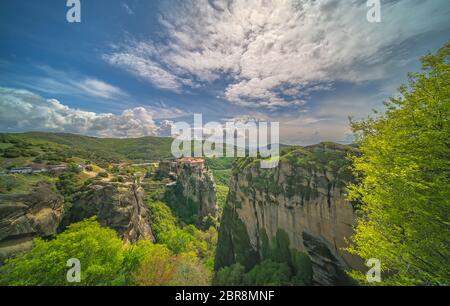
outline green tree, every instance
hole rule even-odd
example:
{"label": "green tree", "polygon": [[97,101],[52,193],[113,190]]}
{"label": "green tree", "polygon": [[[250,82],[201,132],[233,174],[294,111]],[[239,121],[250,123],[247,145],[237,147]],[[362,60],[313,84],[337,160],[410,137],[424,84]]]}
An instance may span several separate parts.
{"label": "green tree", "polygon": [[290,283],[291,271],[287,263],[280,263],[274,262],[270,260],[265,260],[260,264],[256,265],[251,271],[244,275],[244,284],[252,286],[277,286],[286,285]]}
{"label": "green tree", "polygon": [[125,266],[126,268],[126,272],[131,277],[131,284],[143,286],[157,286],[168,285],[173,278],[176,271],[176,258],[174,255],[166,246],[158,244],[153,244],[148,241],[143,241],[132,247],[126,256]]}
{"label": "green tree", "polygon": [[[101,227],[94,217],[81,222],[70,225],[68,229],[53,240],[47,241],[36,239],[34,247],[31,251],[21,254],[7,261],[0,269],[0,285],[107,285],[118,276],[122,267],[123,257],[122,243],[114,230]],[[69,283],[66,278],[69,267],[65,266],[70,258],[79,258],[81,265],[81,283]]]}
{"label": "green tree", "polygon": [[238,263],[232,265],[228,267],[225,267],[219,270],[216,275],[215,281],[217,285],[222,286],[240,286],[244,284],[244,282],[243,278],[245,274],[245,267]]}
{"label": "green tree", "polygon": [[211,284],[211,279],[212,271],[207,269],[207,268],[196,255],[196,254],[192,252],[184,253],[177,256],[176,261],[176,267],[175,272],[172,279],[169,283],[169,285],[176,286],[206,286]]}
{"label": "green tree", "polygon": [[[410,285],[435,285],[450,284],[450,224],[448,218],[450,210],[450,137],[449,117],[450,105],[450,68],[449,63],[450,43],[434,54],[430,54],[422,58],[423,72],[410,74],[409,85],[404,85],[399,89],[400,95],[385,102],[387,109],[385,113],[362,122],[352,122],[352,126],[358,137],[358,141],[362,155],[354,159],[354,169],[359,178],[359,182],[350,188],[350,198],[361,203],[362,216],[359,221],[350,251],[365,259],[376,258],[381,261],[383,274],[383,284]],[[354,276],[364,281],[365,277],[355,272]]]}

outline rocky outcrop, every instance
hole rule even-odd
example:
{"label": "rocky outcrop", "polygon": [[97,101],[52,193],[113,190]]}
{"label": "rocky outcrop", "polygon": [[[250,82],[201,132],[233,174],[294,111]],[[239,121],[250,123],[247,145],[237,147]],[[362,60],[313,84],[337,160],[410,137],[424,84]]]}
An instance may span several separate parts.
{"label": "rocky outcrop", "polygon": [[150,212],[143,201],[144,197],[144,193],[143,189],[134,184],[126,186],[118,186],[107,183],[97,182],[88,186],[76,196],[71,207],[64,220],[64,226],[96,215],[101,225],[111,228],[117,231],[126,243],[133,243],[139,240],[144,239],[155,241],[150,224]]}
{"label": "rocky outcrop", "polygon": [[223,213],[216,258],[216,269],[236,263],[242,263],[248,271],[256,264],[265,259],[264,251],[265,245],[275,239],[279,231],[286,232],[290,247],[309,256],[313,267],[313,285],[331,285],[348,283],[344,270],[351,268],[361,268],[361,260],[342,250],[346,245],[346,239],[352,235],[356,217],[353,205],[346,198],[345,187],[352,178],[346,154],[357,152],[351,147],[328,143],[315,146],[287,150],[281,157],[278,167],[271,169],[260,169],[260,161],[249,158],[241,159],[235,163],[227,203]]}
{"label": "rocky outcrop", "polygon": [[346,285],[353,284],[353,282],[345,272],[348,267],[330,243],[322,237],[311,233],[306,230],[303,233],[303,245],[312,262],[313,274],[313,278],[312,280],[313,284],[326,285]]}
{"label": "rocky outcrop", "polygon": [[47,183],[38,183],[29,194],[13,195],[0,195],[0,261],[15,254],[31,249],[33,237],[49,237],[55,235],[58,227],[62,219],[64,206],[63,198],[54,191],[51,184]]}
{"label": "rocky outcrop", "polygon": [[200,158],[193,158],[188,157],[170,161],[161,162],[159,172],[162,177],[168,177],[175,181],[169,184],[170,187],[174,187],[176,196],[189,200],[198,206],[198,215],[201,221],[207,216],[217,217],[219,209],[218,208],[216,196],[216,186],[212,174],[206,167],[204,159]]}
{"label": "rocky outcrop", "polygon": [[203,218],[209,215],[216,217],[218,210],[216,195],[216,186],[211,172],[210,172],[205,168],[187,164],[182,164],[178,174],[177,182],[182,188],[182,193],[184,197],[198,203],[199,207],[199,217]]}

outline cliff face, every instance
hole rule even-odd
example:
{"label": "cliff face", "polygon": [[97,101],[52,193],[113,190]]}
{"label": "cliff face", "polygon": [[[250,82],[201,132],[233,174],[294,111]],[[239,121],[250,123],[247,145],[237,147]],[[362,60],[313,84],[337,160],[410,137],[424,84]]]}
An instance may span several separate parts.
{"label": "cliff face", "polygon": [[56,234],[57,230],[62,218],[64,205],[62,197],[53,191],[51,184],[46,183],[39,183],[29,194],[19,195],[0,195],[0,261],[18,253],[32,248],[32,241],[34,237],[48,237]]}
{"label": "cliff face", "polygon": [[181,164],[178,173],[177,183],[181,186],[183,196],[199,204],[199,216],[201,219],[210,215],[216,217],[218,210],[216,195],[216,187],[211,173],[204,167],[195,166],[187,164]]}
{"label": "cliff face", "polygon": [[278,167],[273,169],[261,169],[258,162],[251,159],[242,159],[235,164],[233,177],[230,184],[230,191],[221,224],[216,261],[216,270],[234,263],[242,263],[248,270],[266,257],[264,250],[269,245],[275,243],[278,232],[285,232],[289,238],[289,247],[308,255],[312,263],[313,273],[313,284],[324,285],[347,284],[349,280],[343,271],[349,267],[358,268],[362,265],[359,259],[341,250],[346,244],[345,239],[352,235],[352,227],[356,217],[353,206],[346,200],[345,186],[352,178],[345,155],[354,151],[351,147],[332,144],[323,144],[302,149],[291,150],[282,156]]}
{"label": "cliff face", "polygon": [[218,208],[216,196],[216,186],[212,174],[206,167],[204,159],[200,158],[194,158],[186,157],[171,161],[164,161],[159,164],[159,172],[162,177],[169,178],[176,181],[176,185],[172,185],[176,188],[177,195],[190,200],[198,205],[198,210],[197,214],[201,220],[209,215],[216,217],[219,209]]}
{"label": "cliff face", "polygon": [[144,193],[143,189],[134,184],[126,187],[120,187],[105,183],[97,183],[87,187],[81,192],[77,196],[74,200],[73,204],[64,220],[65,225],[80,221],[95,215],[102,226],[110,227],[119,233],[126,243],[132,243],[142,239],[155,241],[150,224],[150,212],[143,201],[144,197]]}

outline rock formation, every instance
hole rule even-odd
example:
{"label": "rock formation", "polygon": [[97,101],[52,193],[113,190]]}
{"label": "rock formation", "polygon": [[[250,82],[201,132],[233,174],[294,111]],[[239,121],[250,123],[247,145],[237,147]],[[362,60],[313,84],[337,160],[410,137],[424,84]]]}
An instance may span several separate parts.
{"label": "rock formation", "polygon": [[201,219],[210,215],[216,217],[218,212],[218,208],[216,196],[216,188],[212,174],[207,168],[203,159],[199,158],[183,158],[173,161],[160,163],[160,167],[164,175],[175,178],[182,196],[198,204],[199,209],[198,214]]}
{"label": "rock formation", "polygon": [[346,198],[345,187],[352,177],[346,157],[348,153],[356,153],[355,148],[328,143],[304,148],[289,149],[281,156],[279,166],[272,169],[260,169],[260,161],[248,158],[238,160],[235,164],[227,202],[222,218],[216,260],[216,269],[236,263],[242,263],[248,271],[256,264],[264,259],[264,249],[266,244],[274,239],[280,230],[288,234],[290,247],[309,256],[313,267],[313,284],[320,285],[346,284],[349,280],[343,271],[349,268],[361,268],[361,260],[342,250],[346,245],[346,239],[352,235],[356,217],[354,207]]}
{"label": "rock formation", "polygon": [[146,239],[154,241],[154,238],[150,224],[150,212],[143,201],[144,197],[144,193],[143,189],[134,184],[124,187],[107,183],[97,182],[88,186],[76,196],[70,209],[64,221],[64,226],[93,216],[97,216],[98,220],[102,226],[106,226],[115,230],[119,233],[126,243],[133,243],[141,239]]}
{"label": "rock formation", "polygon": [[33,237],[49,237],[57,233],[57,229],[62,219],[64,206],[63,202],[63,198],[54,191],[51,184],[41,182],[29,194],[11,195],[0,195],[0,261],[15,254],[31,249]]}

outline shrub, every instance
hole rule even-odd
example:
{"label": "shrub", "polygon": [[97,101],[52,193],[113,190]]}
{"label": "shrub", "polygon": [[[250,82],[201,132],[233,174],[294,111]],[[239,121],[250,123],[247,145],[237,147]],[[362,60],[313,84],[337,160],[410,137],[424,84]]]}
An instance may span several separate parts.
{"label": "shrub", "polygon": [[96,175],[99,177],[103,178],[107,178],[109,176],[107,172],[103,171],[101,172],[100,172]]}

